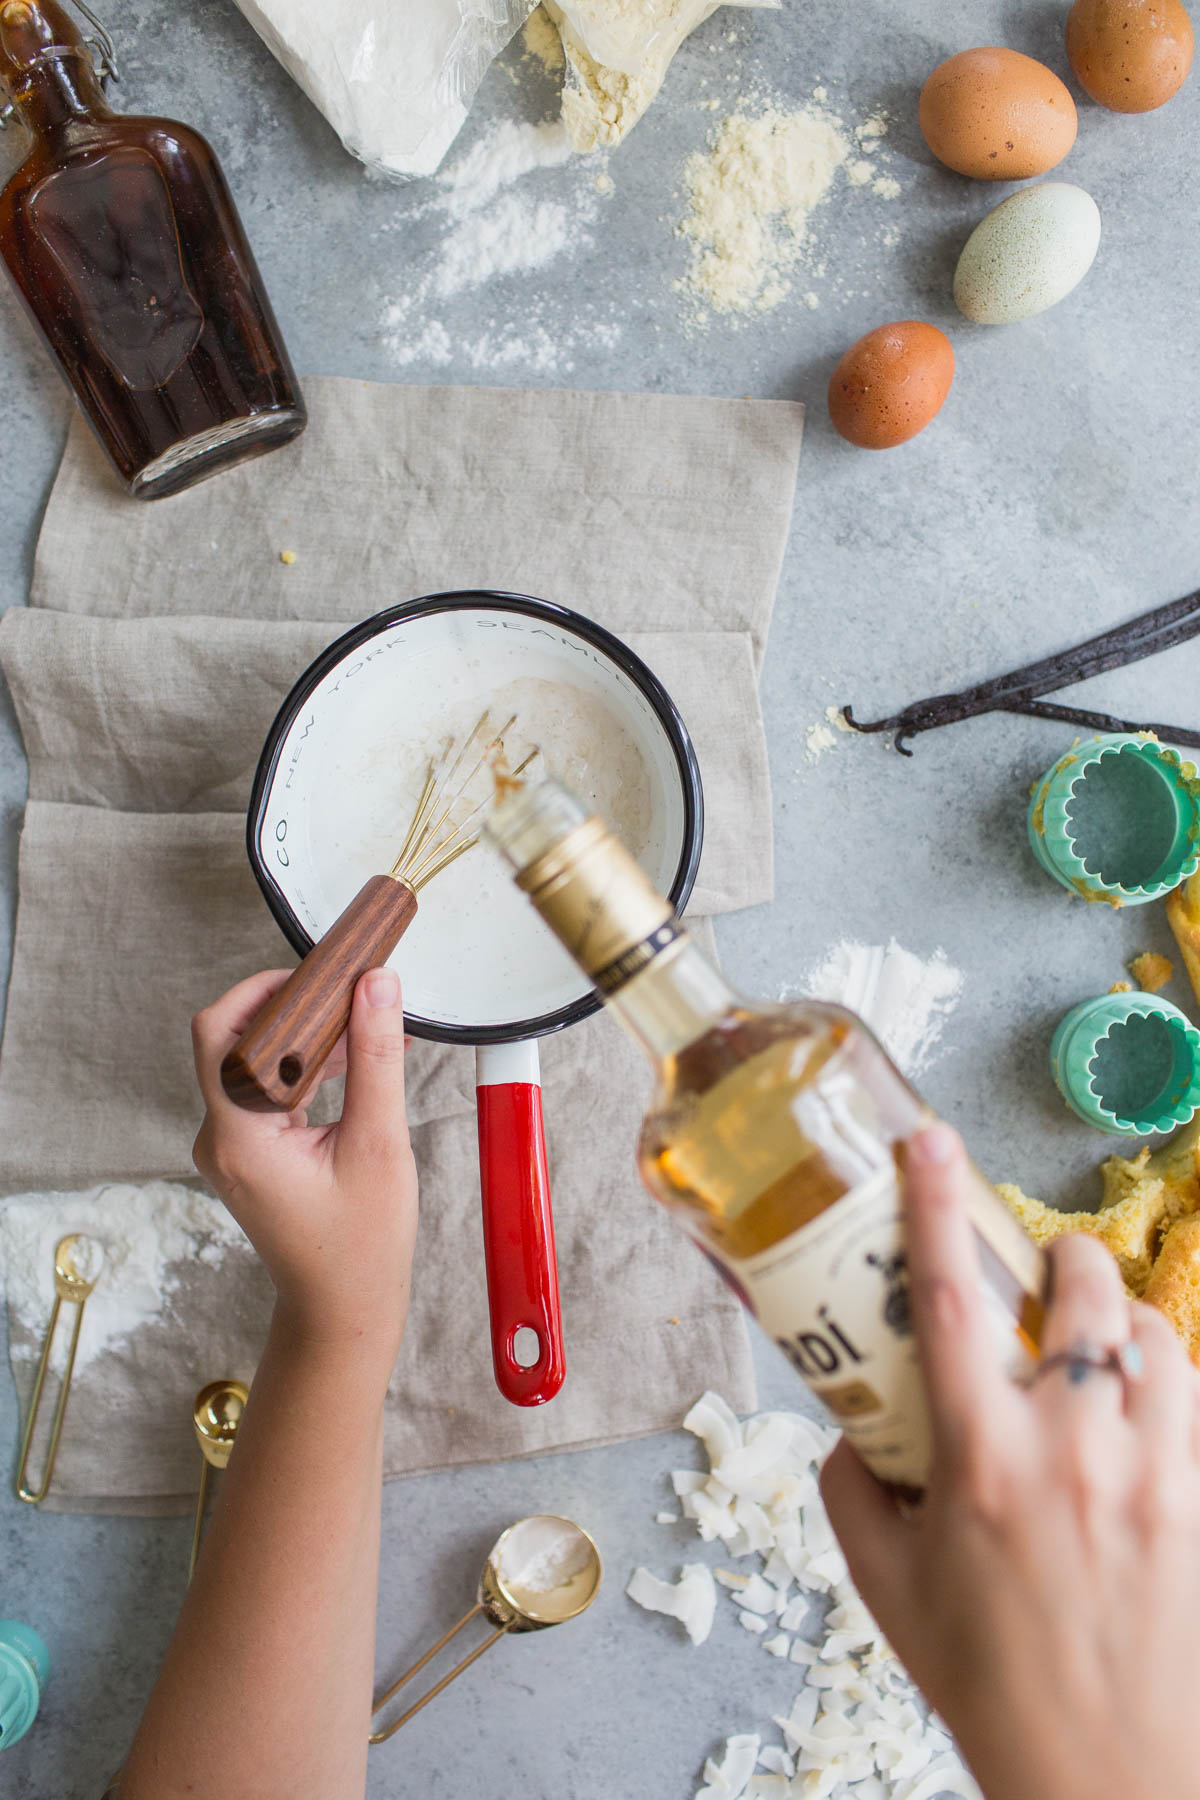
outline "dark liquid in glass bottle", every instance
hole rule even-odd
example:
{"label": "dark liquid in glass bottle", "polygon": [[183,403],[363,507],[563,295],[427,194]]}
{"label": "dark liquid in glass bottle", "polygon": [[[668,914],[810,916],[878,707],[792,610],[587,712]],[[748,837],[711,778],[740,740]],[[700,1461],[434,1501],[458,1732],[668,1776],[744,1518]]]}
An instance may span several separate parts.
{"label": "dark liquid in glass bottle", "polygon": [[293,439],[307,423],[304,403],[233,201],[213,152],[195,131],[167,119],[119,116],[109,109],[85,42],[58,0],[0,0],[0,80],[33,141],[26,158],[0,194],[0,254],[30,314],[130,493],[145,499],[172,494],[228,465]]}

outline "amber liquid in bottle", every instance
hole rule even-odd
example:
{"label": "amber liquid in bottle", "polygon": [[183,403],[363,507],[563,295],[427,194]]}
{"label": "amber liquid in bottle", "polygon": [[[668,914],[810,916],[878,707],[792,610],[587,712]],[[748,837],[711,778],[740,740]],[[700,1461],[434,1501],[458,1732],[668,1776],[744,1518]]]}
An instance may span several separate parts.
{"label": "amber liquid in bottle", "polygon": [[85,43],[58,0],[0,0],[0,82],[32,140],[27,156],[0,194],[0,254],[23,301],[129,492],[146,499],[171,494],[226,466],[295,438],[307,422],[304,403],[235,206],[214,154],[199,134],[168,119],[118,116],[107,104]]}
{"label": "amber liquid in bottle", "polygon": [[[552,778],[501,802],[486,828],[543,916],[650,1058],[656,1087],[641,1130],[637,1159],[647,1187],[667,1206],[833,1414],[879,1478],[908,1493],[920,1491],[929,1468],[930,1432],[909,1308],[896,1153],[930,1112],[861,1021],[844,1008],[817,1002],[758,1006],[741,1000],[695,946],[627,851]],[[983,1179],[972,1170],[968,1203],[984,1270],[983,1299],[1002,1354],[1017,1375],[1031,1368],[1041,1321],[1042,1259]]]}

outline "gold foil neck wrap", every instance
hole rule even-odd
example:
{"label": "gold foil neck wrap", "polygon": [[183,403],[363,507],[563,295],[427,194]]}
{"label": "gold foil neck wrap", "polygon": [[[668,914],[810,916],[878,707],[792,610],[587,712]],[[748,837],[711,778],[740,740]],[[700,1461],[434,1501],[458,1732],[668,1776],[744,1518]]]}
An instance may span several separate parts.
{"label": "gold foil neck wrap", "polygon": [[[675,919],[673,905],[659,894],[649,878],[601,819],[594,817],[584,822],[518,876],[518,883],[575,960],[595,980],[610,990],[640,970],[657,950],[673,940]],[[630,952],[646,943],[648,955],[630,959]]]}

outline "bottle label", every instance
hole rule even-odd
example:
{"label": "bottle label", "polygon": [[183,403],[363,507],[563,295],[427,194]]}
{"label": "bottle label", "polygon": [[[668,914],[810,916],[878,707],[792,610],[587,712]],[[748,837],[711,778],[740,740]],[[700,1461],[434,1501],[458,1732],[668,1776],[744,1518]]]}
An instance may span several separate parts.
{"label": "bottle label", "polygon": [[[701,1245],[754,1316],[833,1415],[866,1464],[882,1481],[919,1491],[927,1481],[932,1451],[931,1428],[911,1316],[899,1186],[894,1167],[885,1167],[796,1232],[752,1259],[731,1259],[705,1240]],[[1017,1379],[1035,1367],[1038,1303],[1021,1278],[1006,1266],[987,1239],[980,1236],[983,1303],[1009,1372]]]}

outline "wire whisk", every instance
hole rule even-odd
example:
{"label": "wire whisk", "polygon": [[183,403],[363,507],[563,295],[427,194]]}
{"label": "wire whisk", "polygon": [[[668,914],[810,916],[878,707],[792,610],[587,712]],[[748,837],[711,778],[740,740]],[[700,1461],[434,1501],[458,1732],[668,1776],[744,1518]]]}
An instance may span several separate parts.
{"label": "wire whisk", "polygon": [[[483,767],[491,768],[503,750],[505,738],[517,721],[514,713],[497,729],[493,728],[490,714],[485,712],[460,747],[451,738],[437,761],[431,759],[422,791],[403,848],[390,869],[391,878],[401,880],[416,893],[478,842],[479,832],[471,828],[490,803],[490,788],[473,804],[475,781]],[[507,778],[512,779],[524,772],[538,753],[534,748]],[[464,803],[470,808],[465,814],[458,810]],[[463,763],[471,765],[461,774]]]}
{"label": "wire whisk", "polygon": [[417,894],[479,841],[478,824],[492,797],[492,770],[504,767],[508,781],[522,775],[539,752],[533,747],[511,772],[505,764],[505,740],[518,720],[515,712],[500,724],[485,710],[465,740],[448,739],[440,754],[429,760],[420,794],[400,852],[387,873],[373,876],[252,1022],[221,1065],[224,1089],[237,1104],[252,1110],[293,1110],[310,1099],[321,1070],[348,1023],[355,984],[362,974],[385,963],[417,913]]}

